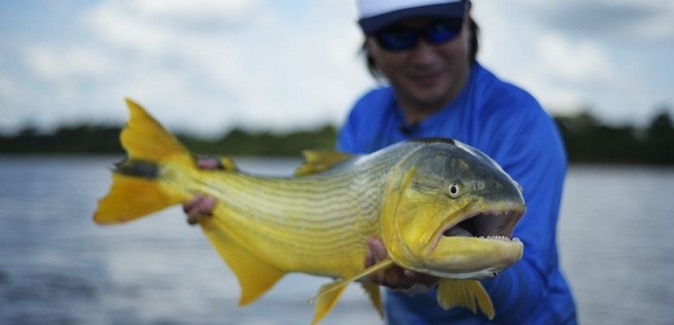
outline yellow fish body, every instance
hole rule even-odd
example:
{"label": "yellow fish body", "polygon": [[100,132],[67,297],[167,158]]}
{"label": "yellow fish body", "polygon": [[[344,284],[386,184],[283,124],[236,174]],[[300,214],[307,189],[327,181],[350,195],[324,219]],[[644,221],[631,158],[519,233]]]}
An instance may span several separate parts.
{"label": "yellow fish body", "polygon": [[[198,192],[218,199],[212,217],[199,221],[210,242],[238,278],[242,291],[239,305],[248,304],[266,292],[284,275],[291,272],[300,272],[338,279],[321,288],[316,298],[316,310],[312,324],[318,323],[334,306],[347,284],[353,281],[360,281],[381,316],[382,310],[378,286],[368,281],[366,276],[396,264],[405,268],[441,277],[437,292],[439,304],[446,309],[459,305],[477,312],[478,307],[491,319],[495,312],[488,296],[478,280],[492,276],[521,258],[523,246],[519,240],[511,238],[513,229],[526,208],[518,185],[493,161],[477,150],[453,140],[429,139],[402,142],[369,155],[353,156],[336,152],[305,152],[307,160],[292,177],[263,177],[238,171],[233,161],[227,158],[221,160],[224,169],[204,170],[197,168],[194,156],[174,137],[133,101],[127,100],[131,116],[120,138],[128,157],[116,166],[110,191],[100,202],[93,220],[99,224],[113,224],[129,221],[176,204],[187,202]],[[368,237],[381,237],[389,253],[388,258],[367,269],[364,265]]]}

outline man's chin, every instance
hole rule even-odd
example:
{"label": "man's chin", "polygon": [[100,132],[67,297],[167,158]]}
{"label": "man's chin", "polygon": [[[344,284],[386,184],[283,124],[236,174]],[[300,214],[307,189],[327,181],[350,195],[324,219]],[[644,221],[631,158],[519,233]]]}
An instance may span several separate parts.
{"label": "man's chin", "polygon": [[415,92],[416,101],[420,107],[430,109],[439,109],[445,106],[450,102],[452,98],[446,94],[436,89],[423,89]]}

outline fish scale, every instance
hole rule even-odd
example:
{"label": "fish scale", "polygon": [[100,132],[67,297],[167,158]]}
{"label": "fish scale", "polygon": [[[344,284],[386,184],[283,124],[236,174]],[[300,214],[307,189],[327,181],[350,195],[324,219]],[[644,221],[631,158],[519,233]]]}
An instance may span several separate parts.
{"label": "fish scale", "polygon": [[[334,190],[317,192],[312,190],[317,181],[325,185],[326,180],[307,176],[305,181],[289,184],[281,179],[268,180],[248,177],[233,177],[230,181],[237,184],[233,187],[239,190],[238,195],[223,196],[218,193],[207,193],[218,198],[221,213],[215,212],[216,217],[222,218],[223,223],[226,227],[239,229],[246,232],[243,237],[261,239],[255,242],[258,250],[264,252],[265,258],[275,260],[275,264],[288,264],[286,251],[294,251],[293,259],[300,262],[291,266],[297,271],[330,276],[335,275],[333,258],[339,259],[344,268],[344,261],[355,259],[357,262],[349,266],[355,272],[361,269],[365,254],[363,238],[375,234],[375,225],[378,216],[374,206],[368,211],[357,210],[361,205],[342,193],[349,187],[347,183],[350,177],[333,177]],[[255,195],[255,200],[243,200],[247,195]],[[293,196],[282,196],[277,193],[291,192]],[[360,247],[360,256],[354,256],[354,250]],[[357,226],[357,224],[369,224],[369,226]],[[300,196],[303,200],[294,200]],[[363,222],[370,219],[375,222]],[[316,259],[321,256],[329,258]],[[371,197],[366,194],[363,198]]]}

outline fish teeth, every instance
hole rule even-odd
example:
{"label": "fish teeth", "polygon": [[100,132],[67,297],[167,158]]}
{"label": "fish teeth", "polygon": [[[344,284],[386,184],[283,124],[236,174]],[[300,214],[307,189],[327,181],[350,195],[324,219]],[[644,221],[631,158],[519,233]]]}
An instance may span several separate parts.
{"label": "fish teeth", "polygon": [[513,241],[519,241],[519,239],[517,238],[512,238],[505,236],[480,236],[474,238],[485,239],[496,240]]}

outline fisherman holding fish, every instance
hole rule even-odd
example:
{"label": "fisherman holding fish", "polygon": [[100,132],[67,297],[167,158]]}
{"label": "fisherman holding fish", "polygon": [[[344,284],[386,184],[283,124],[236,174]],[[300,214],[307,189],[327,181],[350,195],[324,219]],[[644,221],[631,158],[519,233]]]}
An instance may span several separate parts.
{"label": "fisherman holding fish", "polygon": [[[576,310],[570,289],[559,267],[556,231],[567,161],[562,142],[554,123],[532,96],[520,88],[501,80],[476,61],[478,49],[478,28],[471,16],[471,2],[467,0],[357,0],[359,23],[365,37],[363,48],[368,68],[372,76],[387,83],[367,93],[356,102],[338,136],[337,148],[341,151],[360,154],[370,153],[406,139],[438,137],[456,139],[482,151],[498,162],[509,175],[523,187],[527,211],[515,229],[513,237],[519,238],[525,246],[522,259],[492,278],[481,281],[497,311],[494,319],[490,321],[482,314],[459,308],[445,310],[435,301],[438,278],[393,266],[371,277],[372,281],[388,288],[384,301],[386,324],[576,324]],[[198,195],[183,206],[189,221],[193,225],[203,216],[209,215],[217,202],[211,196]],[[369,250],[364,264],[369,267],[386,258],[387,250],[380,238],[369,238]],[[470,229],[455,227],[446,236],[473,236]],[[205,159],[198,162],[201,168],[217,168],[218,161]]]}

